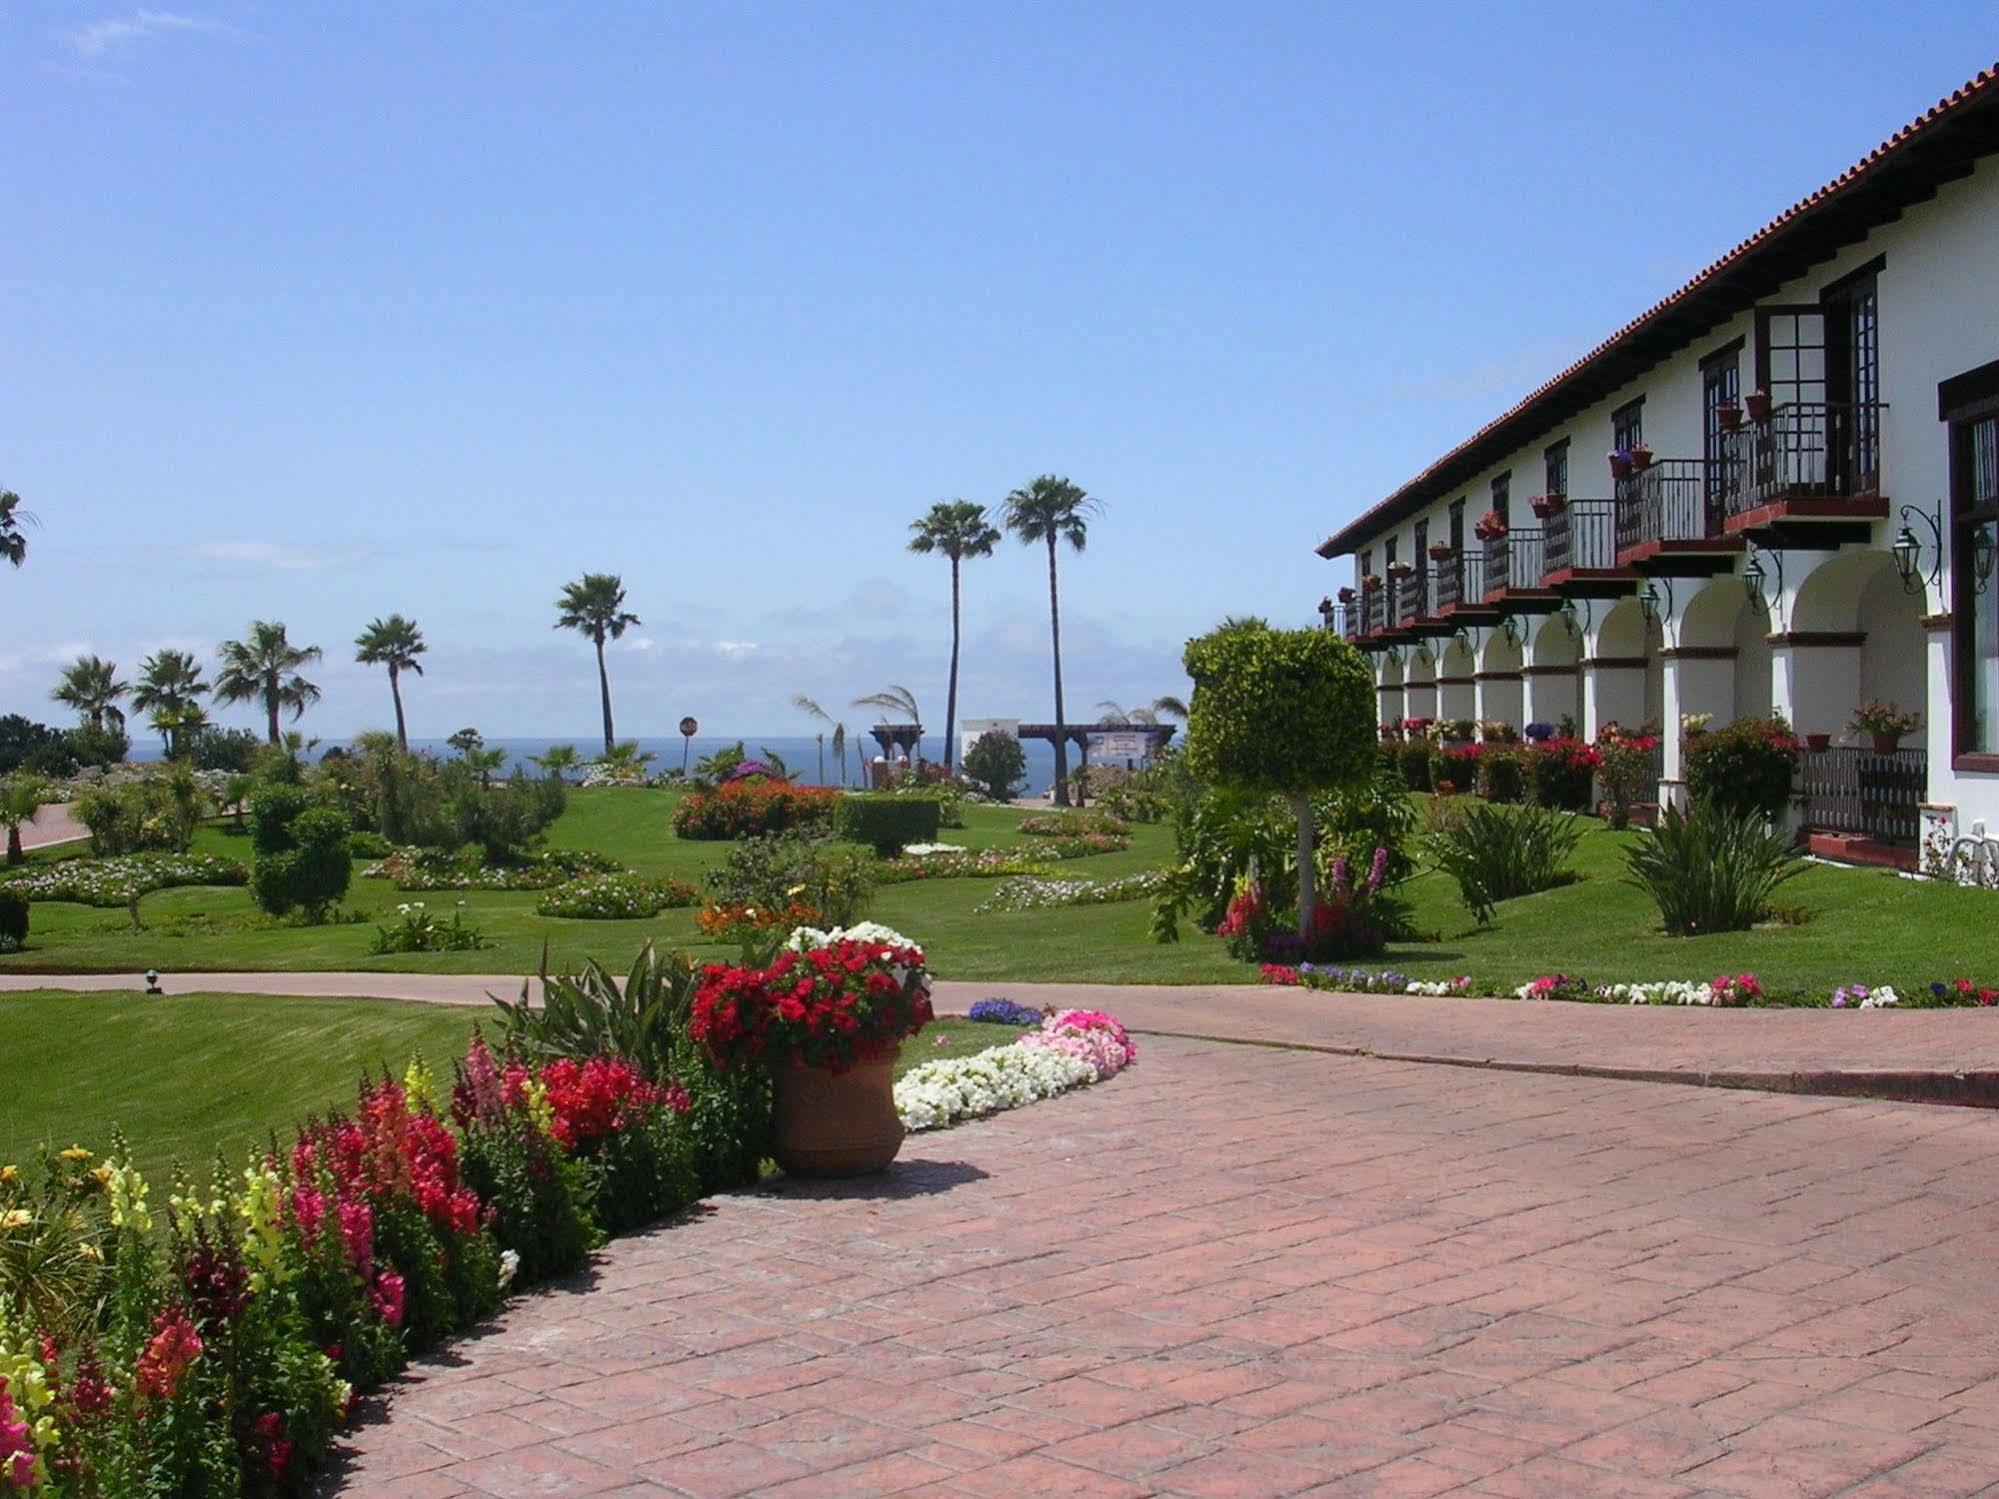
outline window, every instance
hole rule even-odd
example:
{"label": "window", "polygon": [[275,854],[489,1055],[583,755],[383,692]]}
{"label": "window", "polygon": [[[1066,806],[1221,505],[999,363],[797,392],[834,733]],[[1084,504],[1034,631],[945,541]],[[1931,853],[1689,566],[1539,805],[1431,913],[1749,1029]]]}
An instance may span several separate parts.
{"label": "window", "polygon": [[1568,466],[1569,440],[1565,438],[1544,450],[1544,493],[1550,495],[1566,495],[1568,491]]}
{"label": "window", "polygon": [[1448,521],[1449,541],[1454,552],[1462,552],[1464,545],[1465,526],[1464,519],[1467,500],[1463,497],[1451,502],[1448,508]]}
{"label": "window", "polygon": [[1951,424],[1951,494],[1952,596],[1959,688],[1954,694],[1954,741],[1959,756],[1999,756],[1999,590],[1992,586],[1993,559],[1999,548],[1999,411],[1989,410]]}
{"label": "window", "polygon": [[1879,469],[1878,405],[1880,390],[1879,353],[1879,314],[1876,275],[1878,265],[1871,265],[1831,286],[1824,293],[1829,447],[1828,478],[1837,494],[1869,493],[1878,489]]}
{"label": "window", "polygon": [[1719,412],[1724,405],[1740,405],[1740,353],[1742,341],[1738,340],[1702,361],[1702,422],[1705,492],[1711,514],[1719,513],[1725,494],[1733,487],[1731,469],[1732,449]]}
{"label": "window", "polygon": [[1359,578],[1364,579],[1372,574],[1372,550],[1363,550],[1358,555],[1357,561]]}
{"label": "window", "polygon": [[1490,484],[1490,509],[1498,514],[1503,521],[1510,521],[1510,470],[1493,478]]}
{"label": "window", "polygon": [[1773,410],[1800,405],[1816,405],[1826,401],[1827,321],[1824,308],[1817,305],[1786,306],[1774,305],[1757,310],[1757,366],[1759,387],[1769,395]]}
{"label": "window", "polygon": [[1612,417],[1613,429],[1612,448],[1620,450],[1636,447],[1643,441],[1643,403],[1642,398],[1614,411]]}
{"label": "window", "polygon": [[1415,574],[1416,590],[1420,612],[1427,610],[1429,595],[1428,520],[1417,521],[1414,530],[1414,555],[1412,559],[1417,569]]}

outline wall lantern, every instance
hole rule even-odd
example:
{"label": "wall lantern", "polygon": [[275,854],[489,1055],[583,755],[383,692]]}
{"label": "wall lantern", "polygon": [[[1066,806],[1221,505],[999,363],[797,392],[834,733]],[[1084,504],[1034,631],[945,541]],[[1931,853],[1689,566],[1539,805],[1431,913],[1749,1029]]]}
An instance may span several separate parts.
{"label": "wall lantern", "polygon": [[1592,607],[1587,599],[1582,600],[1580,610],[1577,598],[1571,597],[1565,600],[1558,611],[1564,619],[1572,635],[1579,639],[1584,637],[1592,622],[1593,614]]}
{"label": "wall lantern", "polygon": [[1781,597],[1784,586],[1782,554],[1778,552],[1763,550],[1751,542],[1748,549],[1748,558],[1742,573],[1742,580],[1751,605],[1760,612],[1768,614],[1773,596],[1767,590],[1771,573],[1764,567],[1763,558],[1768,555],[1775,567],[1775,595]]}
{"label": "wall lantern", "polygon": [[1980,594],[1984,593],[1993,576],[1995,555],[1995,543],[1990,523],[1980,526],[1974,531],[1971,546],[1975,591]]}
{"label": "wall lantern", "polygon": [[1642,615],[1648,623],[1658,623],[1661,618],[1661,595],[1660,584],[1664,584],[1663,602],[1665,612],[1670,614],[1674,606],[1674,598],[1670,579],[1648,581],[1645,589],[1638,595]]}
{"label": "wall lantern", "polygon": [[[1939,581],[1942,564],[1942,547],[1940,509],[1929,511],[1903,504],[1900,508],[1902,524],[1891,547],[1895,565],[1905,591],[1912,595],[1921,592],[1926,583],[1933,586]],[[1932,561],[1927,571],[1922,568],[1922,541],[1909,523],[1919,519],[1930,532]]]}

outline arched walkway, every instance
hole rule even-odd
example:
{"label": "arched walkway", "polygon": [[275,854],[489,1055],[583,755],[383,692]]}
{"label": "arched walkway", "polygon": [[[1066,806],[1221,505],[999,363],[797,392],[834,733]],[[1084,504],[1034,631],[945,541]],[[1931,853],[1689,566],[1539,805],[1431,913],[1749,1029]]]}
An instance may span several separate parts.
{"label": "arched walkway", "polygon": [[1440,657],[1436,674],[1439,718],[1473,720],[1478,716],[1474,676],[1476,665],[1463,638],[1453,637],[1445,646]]}
{"label": "arched walkway", "polygon": [[1437,715],[1436,663],[1429,646],[1418,646],[1411,655],[1405,667],[1404,694],[1404,712],[1406,717],[1434,719]]}
{"label": "arched walkway", "polygon": [[1584,717],[1581,663],[1583,641],[1580,628],[1565,615],[1557,613],[1542,617],[1529,642],[1527,663],[1524,668],[1524,713],[1527,723],[1541,722],[1559,728],[1564,718],[1572,719],[1579,727]]}
{"label": "arched walkway", "polygon": [[1507,627],[1488,630],[1479,655],[1476,676],[1477,717],[1480,721],[1508,725],[1517,732],[1524,723],[1523,650],[1519,637]]}

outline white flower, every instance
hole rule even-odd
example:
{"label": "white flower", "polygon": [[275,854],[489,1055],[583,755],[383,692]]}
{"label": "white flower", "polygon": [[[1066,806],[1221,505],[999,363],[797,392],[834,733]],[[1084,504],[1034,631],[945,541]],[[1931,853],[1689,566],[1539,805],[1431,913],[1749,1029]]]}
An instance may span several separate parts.
{"label": "white flower", "polygon": [[848,928],[821,929],[802,926],[794,929],[786,943],[788,950],[799,953],[826,948],[845,940],[880,944],[897,947],[918,947],[913,940],[885,925],[872,922],[863,922]]}
{"label": "white flower", "polygon": [[500,1289],[504,1290],[513,1282],[519,1270],[520,1258],[517,1252],[509,1249],[503,1251],[499,1260],[498,1283]]}

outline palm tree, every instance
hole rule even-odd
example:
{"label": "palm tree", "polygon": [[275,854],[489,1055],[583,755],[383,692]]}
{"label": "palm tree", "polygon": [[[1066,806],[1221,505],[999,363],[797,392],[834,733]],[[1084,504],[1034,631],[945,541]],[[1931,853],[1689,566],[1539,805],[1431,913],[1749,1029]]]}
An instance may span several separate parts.
{"label": "palm tree", "polygon": [[[840,767],[840,784],[844,787],[847,782],[845,750],[847,734],[845,723],[834,720],[828,712],[809,696],[800,694],[793,697],[794,706],[815,720],[831,726],[830,736],[832,749]],[[821,730],[817,735],[821,750],[818,780],[822,784],[826,784],[824,755],[828,734]]]}
{"label": "palm tree", "polygon": [[[194,654],[167,647],[141,660],[141,675],[131,694],[134,708],[149,713],[152,726],[163,735],[167,757],[172,760],[185,745],[186,732],[206,722],[197,699],[209,689]],[[188,709],[194,709],[195,720],[183,722]]]}
{"label": "palm tree", "polygon": [[646,778],[645,766],[657,758],[653,752],[640,750],[636,741],[611,744],[594,763],[614,781],[642,781]]}
{"label": "palm tree", "polygon": [[554,628],[575,630],[591,639],[595,647],[600,680],[605,755],[610,756],[615,741],[611,700],[605,656],[605,641],[621,638],[627,628],[643,623],[639,617],[624,610],[625,589],[618,575],[586,573],[580,580],[566,584],[556,606],[559,615]]}
{"label": "palm tree", "polygon": [[954,735],[960,649],[960,576],[962,559],[990,556],[1003,534],[990,523],[985,507],[963,500],[934,503],[927,514],[910,525],[913,536],[907,546],[912,553],[927,555],[939,551],[950,561],[952,602],[951,607],[952,640],[947,697],[947,714],[944,740],[946,773],[955,766]]}
{"label": "palm tree", "polygon": [[394,703],[398,746],[407,753],[408,745],[404,707],[400,694],[399,677],[406,670],[422,676],[424,670],[418,658],[428,650],[417,623],[398,614],[373,620],[355,641],[357,663],[384,665],[387,670]]}
{"label": "palm tree", "polygon": [[95,731],[105,729],[107,718],[114,728],[122,728],[126,717],[116,703],[130,691],[129,684],[117,679],[117,664],[90,653],[80,657],[63,671],[59,684],[51,693],[52,699],[76,709],[83,722]]}
{"label": "palm tree", "polygon": [[493,775],[504,768],[509,752],[503,747],[491,747],[476,746],[465,751],[464,760],[469,769],[479,776],[482,787],[490,787]]}
{"label": "palm tree", "polygon": [[1055,720],[1055,765],[1054,804],[1068,806],[1066,729],[1062,693],[1057,555],[1057,542],[1066,541],[1079,553],[1087,544],[1087,521],[1102,509],[1102,503],[1063,476],[1043,475],[1008,495],[1003,512],[1003,523],[1025,546],[1044,542],[1047,548],[1054,672]]}
{"label": "palm tree", "polygon": [[20,495],[8,490],[0,490],[0,558],[17,568],[23,565],[27,551],[27,542],[22,529],[22,522],[33,523],[34,516],[22,509]]}
{"label": "palm tree", "polygon": [[173,760],[186,753],[193,739],[210,724],[207,713],[200,703],[189,700],[178,704],[163,703],[153,708],[149,716],[149,723],[162,738],[167,758]]}
{"label": "palm tree", "polygon": [[281,709],[289,711],[294,722],[323,695],[318,687],[299,674],[299,668],[320,660],[323,654],[319,646],[294,647],[289,641],[285,624],[273,621],[252,621],[248,640],[223,642],[218,651],[222,666],[213,688],[216,701],[227,704],[257,702],[265,711],[268,742],[274,746],[283,742],[279,719]]}
{"label": "palm tree", "polygon": [[[905,716],[921,730],[921,716],[917,700],[907,687],[892,684],[883,691],[856,699],[853,706],[881,709],[885,714],[897,714]],[[919,732],[916,749],[916,762],[920,764],[922,759],[921,737]]]}
{"label": "palm tree", "polygon": [[32,821],[39,808],[51,801],[51,793],[44,780],[32,775],[22,775],[0,780],[0,824],[6,828],[5,864],[17,865],[25,861],[20,829],[25,823]]}
{"label": "palm tree", "polygon": [[1169,716],[1177,719],[1184,723],[1189,717],[1189,710],[1185,701],[1177,696],[1171,695],[1162,695],[1154,700],[1151,706],[1157,722],[1157,716]]}
{"label": "palm tree", "polygon": [[541,769],[545,775],[563,780],[581,761],[576,746],[568,744],[551,745],[541,756],[529,757],[531,762]]}
{"label": "palm tree", "polygon": [[1101,722],[1112,725],[1153,727],[1158,724],[1158,710],[1154,707],[1139,706],[1127,709],[1113,701],[1107,700],[1097,705]]}

